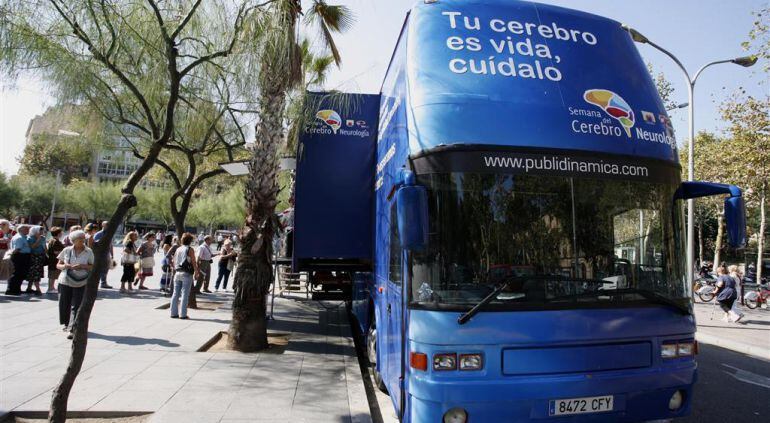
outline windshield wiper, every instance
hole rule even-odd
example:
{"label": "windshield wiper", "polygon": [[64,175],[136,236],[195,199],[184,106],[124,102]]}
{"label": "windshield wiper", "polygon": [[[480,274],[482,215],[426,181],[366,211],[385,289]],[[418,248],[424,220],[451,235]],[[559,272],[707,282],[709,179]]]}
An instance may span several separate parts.
{"label": "windshield wiper", "polygon": [[469,321],[473,316],[477,314],[480,309],[490,302],[511,283],[513,279],[508,279],[495,288],[492,292],[482,299],[482,300],[469,310],[458,318],[458,324],[462,325]]}
{"label": "windshield wiper", "polygon": [[654,291],[635,288],[619,288],[621,289],[609,290],[600,290],[571,295],[552,298],[549,301],[568,299],[574,299],[582,297],[597,296],[605,295],[608,296],[612,296],[626,294],[637,294],[643,297],[647,300],[654,303],[670,307],[685,315],[690,315],[691,313],[690,309],[686,306]]}

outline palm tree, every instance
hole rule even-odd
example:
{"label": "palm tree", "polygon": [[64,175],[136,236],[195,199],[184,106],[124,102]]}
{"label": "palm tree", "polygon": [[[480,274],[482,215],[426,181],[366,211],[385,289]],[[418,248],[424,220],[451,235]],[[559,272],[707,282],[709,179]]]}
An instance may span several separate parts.
{"label": "palm tree", "polygon": [[[284,122],[285,110],[289,93],[304,81],[302,48],[297,39],[297,23],[303,12],[300,0],[276,0],[270,7],[263,20],[264,34],[259,77],[259,122],[256,128],[256,140],[249,166],[251,172],[244,191],[247,213],[241,235],[242,251],[238,258],[238,271],[235,277],[235,297],[233,303],[233,316],[229,332],[230,348],[246,352],[267,348],[266,301],[269,286],[273,279],[272,256],[272,239],[278,227],[274,212],[277,201],[278,187],[276,177],[278,169],[278,153],[285,140]],[[335,62],[339,67],[340,55],[332,35],[344,31],[352,24],[353,19],[348,7],[329,5],[323,0],[314,0],[306,16],[305,22],[318,28],[324,44],[330,51]]]}

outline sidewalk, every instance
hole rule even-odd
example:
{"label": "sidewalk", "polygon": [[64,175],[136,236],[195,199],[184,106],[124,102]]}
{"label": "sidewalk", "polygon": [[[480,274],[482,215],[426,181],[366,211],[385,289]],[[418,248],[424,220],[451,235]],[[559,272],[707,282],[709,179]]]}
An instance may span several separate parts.
{"label": "sidewalk", "polygon": [[764,359],[770,360],[770,309],[759,308],[752,311],[746,307],[740,307],[745,314],[742,320],[746,324],[722,322],[723,313],[714,302],[704,303],[697,300],[694,305],[697,327],[696,337],[699,342],[718,346],[738,352]]}
{"label": "sidewalk", "polygon": [[[190,310],[190,320],[169,319],[168,309],[156,309],[169,301],[154,290],[122,297],[114,290],[101,290],[92,315],[86,359],[70,396],[69,410],[93,412],[153,412],[151,422],[236,422],[240,421],[311,422],[371,422],[369,408],[344,306],[327,310],[318,303],[277,297],[270,332],[289,333],[289,342],[282,354],[275,351],[251,354],[228,352],[195,352],[219,332],[227,330],[231,314],[229,306],[233,293],[208,294],[200,299],[224,303],[216,311]],[[52,390],[61,376],[69,360],[70,343],[58,325],[56,296],[10,298],[0,294],[0,418],[9,411],[44,411],[48,409]],[[119,272],[110,272],[110,284],[118,286]],[[155,276],[148,286],[157,289],[159,276]],[[0,283],[1,293],[6,284]]]}

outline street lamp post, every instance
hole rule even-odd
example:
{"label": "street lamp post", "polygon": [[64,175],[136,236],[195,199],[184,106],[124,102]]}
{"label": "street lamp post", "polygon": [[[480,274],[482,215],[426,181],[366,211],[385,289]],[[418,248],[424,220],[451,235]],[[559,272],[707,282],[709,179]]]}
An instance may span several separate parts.
{"label": "street lamp post", "polygon": [[[696,72],[692,78],[684,66],[678,58],[668,51],[650,40],[645,36],[636,30],[629,26],[624,24],[622,28],[628,31],[634,41],[643,44],[647,44],[660,51],[672,59],[682,71],[686,79],[688,91],[689,117],[688,169],[688,181],[694,181],[694,147],[695,133],[694,110],[694,90],[695,84],[698,78],[703,71],[710,66],[725,63],[733,63],[745,67],[753,66],[757,61],[757,56],[747,56],[730,59],[713,61],[704,65]],[[693,284],[694,276],[694,199],[687,199],[687,206],[687,279],[689,284]],[[714,262],[714,266],[719,265]]]}

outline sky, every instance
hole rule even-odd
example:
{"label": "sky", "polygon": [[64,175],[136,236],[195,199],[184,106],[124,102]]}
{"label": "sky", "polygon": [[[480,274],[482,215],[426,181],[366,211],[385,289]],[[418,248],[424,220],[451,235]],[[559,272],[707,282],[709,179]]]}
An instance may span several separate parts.
{"label": "sky", "polygon": [[[591,0],[540,0],[541,3],[549,3],[602,15],[630,25],[677,56],[692,75],[703,64],[716,60],[748,55],[741,47],[741,42],[746,41],[754,19],[752,12],[767,4],[767,0],[647,0],[643,1]],[[336,37],[342,57],[342,67],[331,71],[325,88],[351,92],[374,93],[378,92],[405,16],[416,0],[329,0],[329,4],[345,4],[356,14],[356,23],[348,32]],[[55,103],[42,81],[26,78],[15,82],[12,87],[8,80],[0,83],[0,171],[14,175],[18,169],[18,158],[24,149],[24,134],[30,120]],[[718,65],[705,71],[698,80],[695,92],[696,115],[695,120],[696,130],[721,131],[724,127],[719,111],[719,105],[724,98],[739,89],[745,89],[747,94],[757,97],[767,95],[770,85],[767,75],[761,72],[762,62],[748,69],[731,64]],[[686,85],[682,73],[668,57],[648,46],[642,45],[638,47],[645,61],[652,63],[656,72],[663,72],[675,88],[674,99],[679,104],[687,101]],[[670,112],[679,142],[683,142],[687,133],[687,108]]]}

